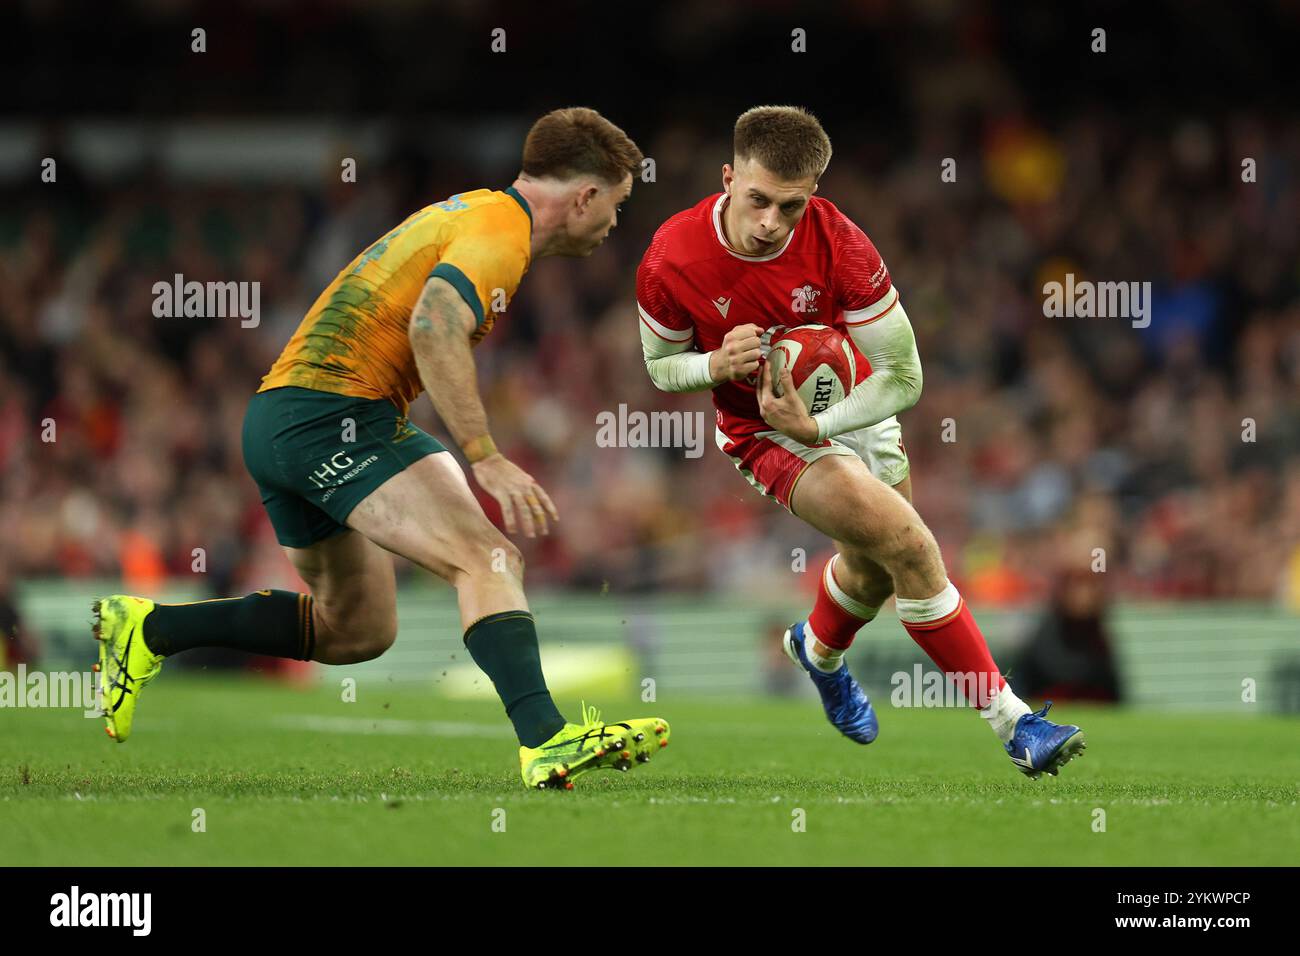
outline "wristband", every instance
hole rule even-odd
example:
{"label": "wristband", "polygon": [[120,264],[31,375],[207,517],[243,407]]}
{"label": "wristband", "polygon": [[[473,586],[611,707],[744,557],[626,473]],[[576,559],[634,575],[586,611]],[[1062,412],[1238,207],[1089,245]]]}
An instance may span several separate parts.
{"label": "wristband", "polygon": [[464,443],[461,447],[470,464],[476,463],[497,453],[498,449],[490,435],[485,434]]}

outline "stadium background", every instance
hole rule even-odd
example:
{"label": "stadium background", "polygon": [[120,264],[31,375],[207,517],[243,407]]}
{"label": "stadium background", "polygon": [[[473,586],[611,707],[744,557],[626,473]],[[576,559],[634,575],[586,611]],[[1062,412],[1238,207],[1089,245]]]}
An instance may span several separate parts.
{"label": "stadium background", "polygon": [[[522,544],[556,692],[655,673],[661,689],[803,691],[773,648],[773,632],[809,604],[827,543],[751,491],[717,452],[597,447],[596,414],[617,409],[710,411],[706,397],[655,393],[640,363],[632,274],[655,226],[718,187],[735,115],[761,101],[805,104],[825,122],[836,152],[819,190],[861,224],[882,252],[908,304],[926,371],[925,397],[903,419],[919,508],[1013,676],[1040,667],[1039,693],[1087,670],[1086,686],[1054,690],[1170,707],[1243,709],[1242,679],[1258,680],[1262,708],[1300,708],[1300,130],[1296,84],[1275,37],[1295,35],[1296,11],[1284,3],[1151,5],[1136,19],[1118,3],[1066,11],[1029,3],[664,4],[643,15],[572,4],[261,3],[125,4],[129,16],[73,15],[71,3],[29,3],[0,42],[14,90],[0,130],[0,605],[7,661],[82,667],[88,600],[111,589],[188,599],[297,586],[241,464],[238,436],[245,403],[310,302],[345,262],[414,209],[465,189],[509,184],[529,122],[556,105],[590,104],[624,127],[656,163],[655,182],[638,183],[617,230],[589,261],[537,263],[503,321],[476,352],[493,432],[506,454],[539,477],[562,511],[558,535]],[[449,589],[399,560],[401,631],[396,648],[357,673],[426,682],[449,694],[481,694],[462,658]],[[1040,288],[1070,271],[1084,279],[1152,281],[1154,322],[1142,331],[1119,319],[1045,319]],[[261,282],[261,325],[245,330],[236,319],[154,319],[151,286],[178,272],[188,280]],[[871,689],[922,657],[887,612],[853,652]],[[1091,27],[1108,27],[1107,53],[1088,51]],[[809,53],[789,53],[791,28],[808,30]],[[57,156],[57,183],[38,181],[42,157]],[[442,434],[423,397],[412,419]],[[490,30],[506,28],[507,53],[490,53]],[[342,158],[357,159],[357,183],[339,181]],[[190,52],[192,27],[206,28],[207,53]],[[1257,161],[1257,182],[1241,182],[1242,158]],[[946,157],[957,160],[956,183],[939,181]],[[41,442],[42,420],[57,422],[57,442]],[[191,573],[195,547],[206,550],[207,572]],[[955,419],[956,442],[942,441],[944,419]],[[814,574],[792,571],[797,548]]]}

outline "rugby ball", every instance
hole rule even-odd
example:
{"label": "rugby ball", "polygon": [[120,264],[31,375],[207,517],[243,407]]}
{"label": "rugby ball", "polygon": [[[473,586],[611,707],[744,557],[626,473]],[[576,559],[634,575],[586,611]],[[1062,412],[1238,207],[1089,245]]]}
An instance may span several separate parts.
{"label": "rugby ball", "polygon": [[818,323],[780,330],[772,342],[768,356],[774,391],[780,396],[780,377],[783,369],[789,369],[793,384],[810,415],[814,415],[843,400],[852,389],[856,379],[856,360],[853,347],[845,337],[833,328]]}

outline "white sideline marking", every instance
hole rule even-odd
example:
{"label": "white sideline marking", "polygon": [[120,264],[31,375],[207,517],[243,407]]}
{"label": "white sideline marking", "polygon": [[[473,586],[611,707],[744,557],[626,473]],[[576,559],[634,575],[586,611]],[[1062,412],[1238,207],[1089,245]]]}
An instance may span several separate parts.
{"label": "white sideline marking", "polygon": [[409,735],[443,737],[488,737],[495,738],[514,737],[508,724],[481,724],[441,721],[423,721],[382,718],[329,717],[309,715],[305,716],[279,716],[272,718],[271,723],[281,728],[339,733]]}

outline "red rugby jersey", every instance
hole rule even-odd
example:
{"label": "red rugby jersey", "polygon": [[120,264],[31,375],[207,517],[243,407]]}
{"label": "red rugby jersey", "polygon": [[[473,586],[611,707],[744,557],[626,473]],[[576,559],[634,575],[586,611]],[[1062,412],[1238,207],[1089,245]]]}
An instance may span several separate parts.
{"label": "red rugby jersey", "polygon": [[[656,233],[637,270],[637,293],[640,321],[662,340],[706,353],[719,347],[728,330],[751,322],[767,330],[765,347],[774,328],[808,324],[826,324],[849,336],[849,328],[877,320],[898,301],[887,268],[870,239],[829,201],[813,196],[803,217],[778,250],[756,257],[734,251],[723,237],[722,214],[729,197],[720,192],[669,218]],[[759,415],[755,376],[745,381],[723,383],[712,390],[718,426],[732,440],[770,428]],[[858,353],[858,382],[871,373],[868,361]]]}

